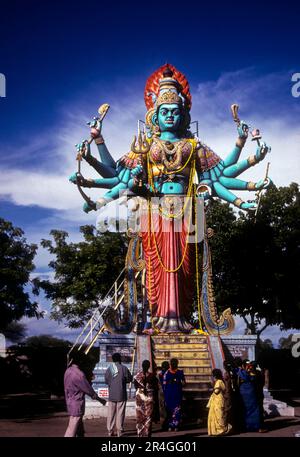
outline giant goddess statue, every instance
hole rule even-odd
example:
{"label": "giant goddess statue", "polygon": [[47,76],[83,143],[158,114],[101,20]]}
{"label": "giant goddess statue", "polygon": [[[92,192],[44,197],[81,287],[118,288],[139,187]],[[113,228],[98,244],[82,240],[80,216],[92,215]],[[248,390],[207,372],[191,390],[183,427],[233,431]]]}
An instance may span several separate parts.
{"label": "giant goddess statue", "polygon": [[[191,242],[191,234],[197,232],[197,201],[207,201],[213,197],[217,197],[246,211],[257,210],[257,201],[244,201],[235,195],[234,190],[251,190],[260,191],[270,185],[270,179],[266,178],[258,182],[249,182],[236,178],[244,171],[263,160],[270,148],[261,141],[258,129],[252,134],[258,143],[255,154],[245,159],[239,160],[243,148],[247,139],[249,129],[248,125],[237,117],[237,105],[233,106],[234,118],[237,124],[238,137],[231,152],[223,159],[218,155],[191,131],[191,123],[190,112],[192,100],[188,82],[185,76],[170,64],[166,64],[153,73],[147,80],[144,95],[147,112],[145,118],[145,126],[133,140],[129,153],[115,161],[106,147],[101,131],[105,108],[99,117],[90,122],[91,140],[77,144],[79,159],[84,158],[102,177],[98,179],[85,179],[80,172],[72,175],[69,179],[79,186],[82,194],[85,198],[84,211],[96,210],[119,198],[125,191],[142,199],[147,208],[143,215],[141,235],[146,275],[146,289],[151,317],[152,331],[166,333],[191,331],[190,317],[194,300],[198,301],[199,309],[207,331],[229,326],[230,312],[222,316],[214,316],[215,310],[207,311],[204,306],[210,301],[205,286],[210,278],[206,276],[206,282],[199,285],[198,240]],[[80,187],[95,187],[109,189],[96,203],[88,198]],[[92,156],[90,146],[93,139],[98,147],[100,161]],[[209,260],[208,252],[204,250],[205,262]]]}

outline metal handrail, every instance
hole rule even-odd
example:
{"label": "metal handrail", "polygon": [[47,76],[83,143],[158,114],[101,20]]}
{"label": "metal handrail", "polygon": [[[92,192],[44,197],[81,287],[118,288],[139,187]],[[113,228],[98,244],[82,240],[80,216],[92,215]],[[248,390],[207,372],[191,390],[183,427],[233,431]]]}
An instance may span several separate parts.
{"label": "metal handrail", "polygon": [[[86,355],[87,354],[97,339],[100,333],[102,333],[105,328],[105,324],[102,325],[96,332],[93,337],[93,332],[99,324],[100,320],[105,312],[111,304],[109,302],[99,315],[99,307],[95,310],[93,314],[86,324],[81,332],[76,339],[73,345],[68,353],[68,357],[73,349],[79,344],[78,350],[80,350],[90,336],[90,342],[85,351]],[[125,267],[121,272],[108,291],[102,301],[103,302],[108,298],[112,290],[113,289],[123,273],[125,272]],[[112,309],[116,310],[120,305],[124,299],[124,294],[123,292]],[[115,292],[116,294],[124,284],[125,280],[124,278],[120,283]],[[139,271],[135,273],[135,278],[136,280],[141,272]],[[79,343],[81,339],[86,332],[86,334],[81,342]],[[88,332],[85,331],[89,328]]]}
{"label": "metal handrail", "polygon": [[[103,331],[105,328],[105,324],[103,324],[99,330],[96,333],[88,346],[85,351],[85,354],[87,354],[95,343],[98,337]],[[124,292],[116,304],[113,309],[114,310],[118,309],[124,298]],[[135,278],[136,280],[141,272],[141,271],[139,271],[135,273]],[[82,348],[83,342],[78,349],[78,350]]]}
{"label": "metal handrail", "polygon": [[[90,325],[93,319],[99,311],[99,307],[97,307],[94,312],[93,314],[84,327],[81,332],[76,339],[68,354],[68,356],[71,352],[76,346],[79,343],[80,339]],[[120,278],[125,271],[125,266],[106,294],[102,301],[103,302],[106,300],[114,287],[115,284]],[[93,328],[91,325],[91,330],[97,325],[98,325],[100,319],[108,307],[110,305],[107,305],[102,311],[95,322],[95,326]],[[118,291],[121,286],[124,282],[124,278],[117,290]],[[80,349],[86,340],[86,337],[82,343],[81,342]]]}

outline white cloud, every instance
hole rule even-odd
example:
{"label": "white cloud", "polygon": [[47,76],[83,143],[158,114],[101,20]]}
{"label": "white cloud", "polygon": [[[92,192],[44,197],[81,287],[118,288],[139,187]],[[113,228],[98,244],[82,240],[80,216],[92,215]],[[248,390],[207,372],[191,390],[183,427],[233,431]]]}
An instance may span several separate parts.
{"label": "white cloud", "polygon": [[[275,73],[257,77],[253,76],[253,70],[249,69],[223,74],[218,80],[200,83],[193,99],[193,118],[199,120],[200,137],[224,158],[232,148],[235,141],[235,127],[230,110],[231,103],[238,103],[240,107],[239,117],[249,123],[252,128],[260,128],[264,141],[272,147],[271,153],[258,165],[251,168],[240,176],[241,179],[256,181],[264,177],[267,161],[271,161],[270,175],[276,185],[281,186],[287,185],[293,181],[300,182],[300,103],[296,104],[291,94],[287,89],[290,83],[290,75],[283,73]],[[241,158],[245,158],[249,155],[255,153],[256,147],[256,142],[252,143],[249,135],[248,142],[242,153]]]}

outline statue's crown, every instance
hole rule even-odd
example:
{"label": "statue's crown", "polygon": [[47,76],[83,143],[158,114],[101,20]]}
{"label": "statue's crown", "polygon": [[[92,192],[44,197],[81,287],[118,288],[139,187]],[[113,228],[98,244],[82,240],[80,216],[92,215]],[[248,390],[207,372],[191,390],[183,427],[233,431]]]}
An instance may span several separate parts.
{"label": "statue's crown", "polygon": [[173,71],[168,66],[163,73],[163,78],[159,80],[159,94],[156,100],[155,104],[156,108],[163,104],[168,104],[175,103],[182,104],[184,99],[179,95],[181,90],[181,85],[177,80],[173,78]]}

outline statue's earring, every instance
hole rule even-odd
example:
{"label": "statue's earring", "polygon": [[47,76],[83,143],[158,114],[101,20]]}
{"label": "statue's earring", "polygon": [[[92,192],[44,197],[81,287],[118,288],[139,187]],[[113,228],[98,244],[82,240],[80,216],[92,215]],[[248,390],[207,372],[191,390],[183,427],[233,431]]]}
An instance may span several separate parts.
{"label": "statue's earring", "polygon": [[158,125],[154,125],[152,131],[153,131],[153,135],[158,136],[160,136],[161,133]]}
{"label": "statue's earring", "polygon": [[161,133],[160,130],[158,123],[158,119],[156,111],[152,116],[151,121],[153,127],[152,128],[153,135],[158,136],[160,136]]}
{"label": "statue's earring", "polygon": [[146,119],[145,117],[146,125],[150,130],[151,134],[151,136],[160,136],[160,132],[161,133],[159,128],[156,110],[155,108],[151,108],[146,114]]}

